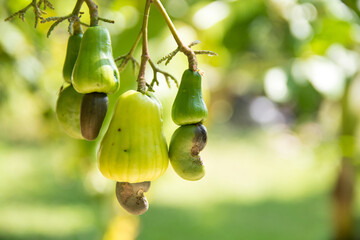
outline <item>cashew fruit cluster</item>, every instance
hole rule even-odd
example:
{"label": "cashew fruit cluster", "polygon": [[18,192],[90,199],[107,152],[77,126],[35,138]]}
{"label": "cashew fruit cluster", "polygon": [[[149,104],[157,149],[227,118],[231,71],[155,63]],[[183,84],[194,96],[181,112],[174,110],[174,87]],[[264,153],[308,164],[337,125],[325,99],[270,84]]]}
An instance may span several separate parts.
{"label": "cashew fruit cluster", "polygon": [[107,94],[114,93],[119,87],[119,73],[113,58],[110,35],[106,28],[99,26],[95,26],[89,27],[83,35],[81,29],[78,25],[76,31],[69,37],[68,42],[66,56],[63,68],[63,76],[65,81],[71,85],[60,91],[58,99],[56,111],[60,124],[69,135],[76,138],[80,138],[88,140],[92,140],[96,139],[99,133],[108,108],[108,99]]}
{"label": "cashew fruit cluster", "polygon": [[[207,119],[207,109],[202,96],[201,85],[202,76],[197,71],[185,70],[179,89],[172,108],[172,120],[180,126],[174,133],[171,139],[169,150],[163,131],[163,116],[161,103],[152,93],[130,90],[124,93],[118,98],[110,124],[100,143],[97,155],[98,167],[103,176],[116,182],[115,192],[117,200],[124,209],[132,214],[139,215],[148,211],[149,205],[144,193],[149,191],[151,182],[164,174],[170,162],[178,175],[187,180],[199,180],[204,176],[205,172],[203,163],[199,155],[200,151],[205,147],[207,139],[206,129],[201,123]],[[107,94],[115,93],[119,87],[119,73],[112,55],[110,35],[106,28],[98,26],[91,26],[83,33],[77,30],[69,37],[63,71],[63,78],[69,85],[61,89],[57,100],[56,111],[58,121],[68,135],[80,139],[93,140],[97,138],[106,115],[109,102]]]}
{"label": "cashew fruit cluster", "polygon": [[197,71],[195,72],[187,68],[183,74],[177,94],[172,107],[172,118],[174,122],[180,126],[174,133],[171,139],[169,149],[169,156],[172,167],[179,176],[186,180],[194,181],[202,178],[205,174],[204,164],[199,155],[205,146],[207,141],[207,132],[205,127],[201,123],[206,120],[208,113],[206,105],[203,99],[201,85],[202,75]]}

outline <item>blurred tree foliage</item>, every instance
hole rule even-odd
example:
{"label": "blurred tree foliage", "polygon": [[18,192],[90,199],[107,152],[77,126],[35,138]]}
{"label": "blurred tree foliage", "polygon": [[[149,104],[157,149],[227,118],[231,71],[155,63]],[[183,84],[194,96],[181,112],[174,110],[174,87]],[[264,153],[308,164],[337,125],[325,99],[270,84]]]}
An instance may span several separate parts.
{"label": "blurred tree foliage", "polygon": [[[351,61],[350,65],[356,65],[359,36],[358,18],[352,11],[339,1],[282,1],[278,0],[234,1],[165,1],[165,5],[186,41],[201,39],[201,48],[217,51],[220,56],[215,58],[199,57],[200,67],[208,73],[209,83],[207,84],[214,98],[225,98],[231,105],[239,99],[253,96],[268,95],[270,99],[283,106],[299,120],[315,118],[323,98],[339,99],[344,88],[345,77],[353,77],[356,72],[345,61]],[[4,33],[1,38],[1,107],[5,117],[0,121],[9,121],[11,115],[24,126],[24,119],[33,121],[32,132],[9,127],[4,122],[0,125],[6,128],[7,136],[23,139],[28,133],[30,138],[49,137],[57,131],[55,127],[44,128],[43,123],[55,125],[53,112],[56,95],[54,94],[62,83],[58,68],[62,63],[67,35],[65,22],[60,25],[49,39],[44,36],[50,24],[42,24],[35,31],[32,27],[33,15],[30,10],[24,23],[17,19],[1,24]],[[114,25],[103,23],[112,33],[114,56],[125,54],[133,43],[140,27],[142,1],[101,1],[100,6],[100,14],[116,21]],[[157,60],[175,47],[175,43],[171,41],[165,25],[159,13],[154,8],[150,20],[149,34],[152,58]],[[68,14],[72,10],[73,1],[53,1],[56,11],[48,10],[48,16]],[[1,13],[4,17],[26,5],[27,1],[3,1]],[[35,104],[31,104],[27,111],[20,114],[10,104],[18,105],[19,95],[23,96],[27,94]],[[130,67],[122,75],[122,92],[136,85]],[[179,57],[167,68],[179,77],[181,72],[185,63],[183,57]],[[326,87],[326,72],[322,78],[317,76],[329,66],[334,67],[337,74]],[[284,79],[276,80],[270,76],[267,84],[263,82],[269,70],[274,68],[279,70]],[[235,113],[232,117],[235,124],[238,117]],[[84,14],[84,21],[88,20],[88,15]],[[160,47],[165,43],[168,48]],[[272,95],[277,95],[276,99],[272,99]],[[12,89],[17,90],[15,95]]]}

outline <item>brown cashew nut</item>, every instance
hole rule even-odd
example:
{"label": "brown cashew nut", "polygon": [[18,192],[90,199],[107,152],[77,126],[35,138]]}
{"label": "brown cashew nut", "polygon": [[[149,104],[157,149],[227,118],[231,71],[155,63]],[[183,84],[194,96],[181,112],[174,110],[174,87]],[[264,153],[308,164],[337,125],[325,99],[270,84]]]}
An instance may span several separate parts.
{"label": "brown cashew nut", "polygon": [[83,137],[88,140],[92,140],[96,139],[99,133],[107,111],[108,105],[108,98],[106,94],[102,93],[95,92],[93,93],[89,93],[84,95],[81,105],[80,120],[80,124],[81,132]]}
{"label": "brown cashew nut", "polygon": [[151,182],[150,181],[146,181],[146,182],[135,183],[121,182],[117,182],[116,185],[116,196],[118,201],[123,208],[130,213],[136,215],[140,215],[144,213],[148,210],[149,206],[148,202],[145,196],[144,197],[144,192],[147,192],[149,190]]}

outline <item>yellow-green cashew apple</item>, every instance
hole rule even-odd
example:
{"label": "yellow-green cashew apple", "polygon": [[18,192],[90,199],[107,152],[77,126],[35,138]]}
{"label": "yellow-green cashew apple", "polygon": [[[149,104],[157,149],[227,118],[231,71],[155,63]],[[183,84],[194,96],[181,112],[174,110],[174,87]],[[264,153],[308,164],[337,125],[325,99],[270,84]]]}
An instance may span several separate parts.
{"label": "yellow-green cashew apple", "polygon": [[130,90],[120,96],[117,102],[111,122],[107,131],[103,138],[98,151],[98,165],[101,172],[106,178],[120,182],[138,183],[139,182],[151,181],[159,177],[166,171],[169,162],[167,144],[163,132],[162,108],[161,104],[155,96],[149,93],[144,94],[136,91]]}

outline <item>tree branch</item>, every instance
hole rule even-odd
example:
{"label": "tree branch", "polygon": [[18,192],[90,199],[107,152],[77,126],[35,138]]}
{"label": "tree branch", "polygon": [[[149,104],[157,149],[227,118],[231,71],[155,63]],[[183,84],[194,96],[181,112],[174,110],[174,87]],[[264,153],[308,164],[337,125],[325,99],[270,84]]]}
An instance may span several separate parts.
{"label": "tree branch", "polygon": [[[160,59],[157,63],[158,64],[159,64],[164,61],[166,66],[172,59],[180,50],[179,46],[178,48],[171,52],[167,55]],[[194,51],[195,55],[199,55],[202,54],[210,56],[217,56],[218,54],[212,51],[206,50],[198,50]],[[189,49],[190,48],[195,45],[199,44],[200,42],[201,41],[197,40],[188,45]]]}
{"label": "tree branch", "polygon": [[54,21],[54,22],[49,29],[47,35],[48,38],[52,32],[58,24],[59,24],[65,20],[68,20],[69,22],[68,32],[71,34],[73,34],[73,26],[74,22],[77,22],[82,25],[89,26],[89,25],[80,21],[80,17],[81,13],[80,11],[84,0],[77,0],[76,4],[72,12],[72,13],[69,14],[65,16],[57,17],[50,17],[42,20],[41,23],[49,22]]}
{"label": "tree branch", "polygon": [[151,67],[153,71],[153,79],[149,86],[152,91],[154,91],[153,88],[154,84],[159,85],[159,82],[157,78],[157,73],[158,73],[162,74],[165,78],[167,84],[169,88],[171,87],[170,83],[170,79],[173,80],[177,87],[178,87],[178,82],[176,78],[172,75],[171,74],[160,69],[155,65],[151,59],[149,59],[149,62]]}
{"label": "tree branch", "polygon": [[88,7],[90,15],[90,26],[98,26],[99,19],[98,14],[98,6],[91,0],[84,0],[86,3]]}
{"label": "tree branch", "polygon": [[146,0],[146,2],[144,12],[143,22],[142,29],[141,28],[143,38],[142,47],[142,54],[140,67],[139,74],[137,79],[138,85],[138,89],[136,89],[140,92],[145,93],[146,89],[146,84],[145,75],[146,65],[149,59],[148,46],[148,22],[150,10],[151,2],[151,0]]}
{"label": "tree branch", "polygon": [[154,0],[154,3],[162,15],[166,22],[177,44],[179,49],[180,50],[177,50],[182,52],[187,56],[189,64],[189,69],[194,70],[192,71],[197,71],[197,60],[196,55],[192,49],[184,44],[183,43],[180,38],[177,32],[175,27],[167,13],[160,0]]}
{"label": "tree branch", "polygon": [[34,12],[35,17],[35,21],[34,26],[36,28],[39,22],[39,20],[43,20],[44,19],[42,16],[42,15],[47,13],[46,12],[40,9],[40,6],[43,2],[44,6],[44,10],[48,7],[52,9],[54,9],[51,3],[47,0],[39,0],[38,4],[37,1],[38,0],[32,0],[30,4],[29,4],[24,8],[16,12],[5,19],[4,21],[8,21],[12,19],[17,16],[24,21],[25,21],[25,13],[26,13],[28,9],[32,7]]}
{"label": "tree branch", "polygon": [[120,72],[124,70],[124,69],[127,65],[129,61],[131,61],[133,65],[134,71],[135,73],[136,66],[140,66],[137,60],[135,59],[133,55],[137,46],[139,43],[142,36],[142,30],[141,30],[138,35],[130,50],[127,54],[121,56],[115,59],[115,61],[121,61],[119,66],[118,67],[118,68]]}

